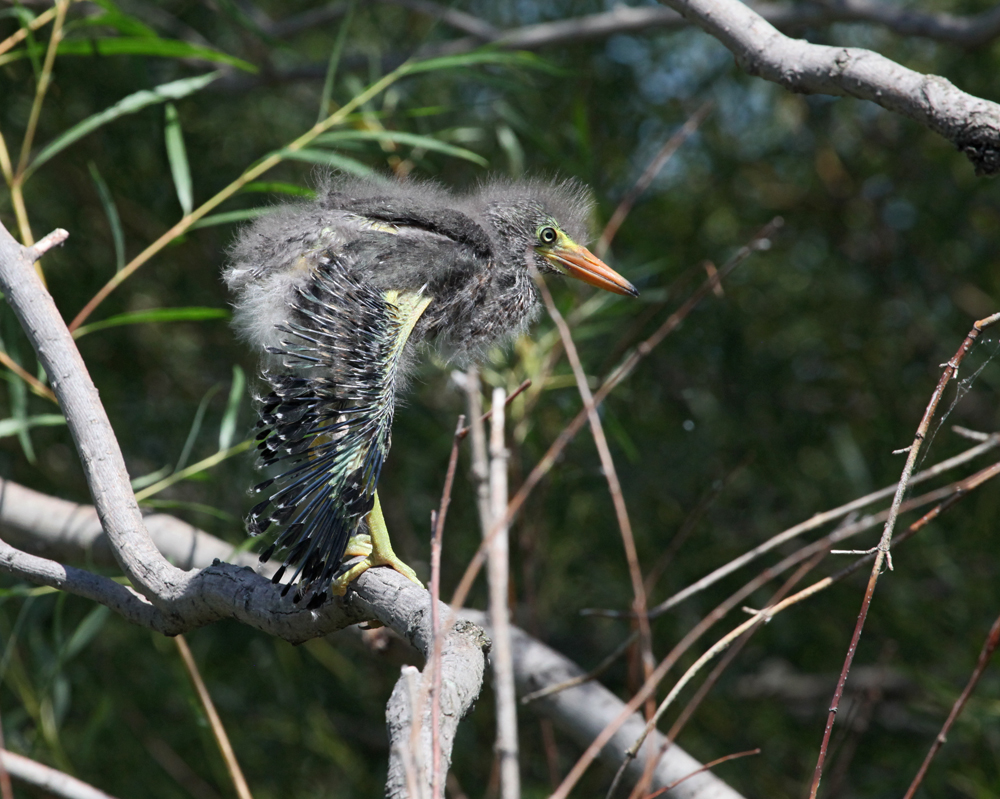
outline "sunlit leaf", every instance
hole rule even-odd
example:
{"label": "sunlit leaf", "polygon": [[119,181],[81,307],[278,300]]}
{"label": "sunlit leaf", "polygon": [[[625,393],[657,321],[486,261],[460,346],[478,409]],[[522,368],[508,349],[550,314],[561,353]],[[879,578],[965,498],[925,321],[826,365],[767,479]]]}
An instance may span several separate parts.
{"label": "sunlit leaf", "polygon": [[488,166],[488,161],[480,155],[464,148],[447,143],[433,137],[401,131],[375,130],[345,130],[328,133],[317,137],[316,142],[322,144],[335,144],[346,141],[387,141],[417,147],[470,161],[484,167]]}
{"label": "sunlit leaf", "polygon": [[165,109],[165,144],[176,192],[184,215],[190,214],[193,207],[193,199],[192,180],[180,123],[176,107],[172,102],[167,102]]}
{"label": "sunlit leaf", "polygon": [[95,27],[110,27],[125,36],[131,36],[159,38],[156,32],[136,18],[122,12],[112,3],[107,0],[92,0],[93,4],[103,8],[105,13],[84,16],[69,23],[65,26],[67,31],[78,28]]}
{"label": "sunlit leaf", "polygon": [[189,230],[252,220],[258,218],[274,211],[274,208],[269,206],[259,207],[228,212],[207,216],[190,225]]}
{"label": "sunlit leaf", "polygon": [[182,79],[161,85],[151,90],[142,90],[124,98],[112,106],[78,123],[63,133],[40,151],[26,171],[32,172],[71,144],[102,126],[123,116],[134,113],[149,106],[182,98],[202,89],[220,76],[221,72],[214,72],[195,77]]}
{"label": "sunlit leaf", "polygon": [[[157,57],[192,59],[221,63],[251,73],[256,73],[258,68],[246,61],[214,49],[174,39],[154,38],[146,36],[124,36],[86,39],[70,39],[62,41],[57,48],[57,56],[106,56],[139,55]],[[28,56],[27,47],[4,55],[0,63],[8,63]]]}
{"label": "sunlit leaf", "polygon": [[244,395],[246,383],[245,373],[239,365],[233,364],[233,379],[226,407],[220,427],[218,446],[220,450],[228,449],[232,444],[236,430],[239,411]]}
{"label": "sunlit leaf", "polygon": [[88,165],[91,176],[95,183],[101,203],[108,221],[114,247],[116,260],[116,272],[121,270],[125,264],[125,247],[123,230],[118,212],[109,188],[97,168],[96,164],[92,160]]}
{"label": "sunlit leaf", "polygon": [[20,418],[11,418],[0,420],[0,438],[5,438],[14,435],[18,435],[22,432],[34,427],[43,427],[64,425],[66,421],[65,417],[59,414],[42,414],[33,416],[27,416]]}
{"label": "sunlit leaf", "polygon": [[272,193],[293,195],[307,197],[315,197],[315,191],[309,188],[290,183],[279,181],[255,181],[246,184],[241,191],[247,193]]}
{"label": "sunlit leaf", "polygon": [[88,613],[76,628],[65,645],[63,659],[68,661],[88,645],[103,627],[110,614],[110,609],[103,605],[97,605]]}
{"label": "sunlit leaf", "polygon": [[108,328],[134,324],[191,321],[200,321],[229,318],[229,311],[224,309],[205,307],[181,307],[179,308],[163,308],[120,314],[77,328],[73,334],[76,339],[93,332]]}
{"label": "sunlit leaf", "polygon": [[213,397],[219,391],[220,386],[218,384],[211,387],[204,395],[195,413],[188,435],[186,439],[174,471],[179,473],[186,465],[188,459],[200,432],[208,405]]}
{"label": "sunlit leaf", "polygon": [[554,65],[532,53],[521,51],[504,51],[492,49],[482,49],[469,53],[432,58],[407,64],[403,68],[404,74],[415,74],[431,71],[489,65],[512,67],[525,67],[555,73],[560,71]]}
{"label": "sunlit leaf", "polygon": [[329,166],[362,177],[368,177],[374,174],[374,170],[370,167],[355,159],[330,151],[314,149],[302,149],[298,150],[282,150],[275,153],[288,160],[294,160]]}
{"label": "sunlit leaf", "polygon": [[172,466],[167,465],[151,473],[134,478],[129,482],[133,491],[138,491],[162,480],[173,472]]}

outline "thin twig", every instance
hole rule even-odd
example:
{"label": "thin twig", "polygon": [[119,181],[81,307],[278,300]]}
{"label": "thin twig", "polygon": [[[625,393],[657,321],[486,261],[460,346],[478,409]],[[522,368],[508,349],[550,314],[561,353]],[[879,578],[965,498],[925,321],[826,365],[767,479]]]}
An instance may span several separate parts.
{"label": "thin twig", "polygon": [[[507,525],[502,525],[490,544],[488,566],[489,604],[493,643],[491,658],[494,675],[496,704],[497,749],[500,771],[500,799],[520,799],[519,748],[517,730],[517,711],[509,612],[509,546]],[[503,517],[508,503],[508,457],[504,437],[505,421],[504,417],[505,389],[495,386],[492,397],[492,408],[489,475],[491,520]]]}
{"label": "thin twig", "polygon": [[[830,510],[816,514],[805,521],[777,534],[753,549],[734,559],[650,609],[649,614],[651,618],[656,618],[695,594],[701,592],[738,569],[787,541],[862,508],[895,493],[897,489],[896,483]],[[911,485],[923,482],[970,460],[1000,445],[1000,434],[993,433],[981,443],[913,476],[910,481]],[[586,610],[593,615],[622,616],[620,611]]]}
{"label": "thin twig", "polygon": [[475,492],[482,536],[487,535],[492,526],[489,485],[488,447],[484,422],[491,411],[484,414],[482,410],[482,391],[478,367],[471,365],[465,374],[465,389],[467,396],[467,407],[470,424],[460,432],[463,436],[471,434],[470,444],[471,456],[470,472]]}
{"label": "thin twig", "polygon": [[[506,396],[504,403],[505,407],[510,404],[513,400],[531,386],[533,381],[530,379],[525,379],[516,389]],[[466,382],[474,385],[476,394],[480,393],[479,384],[478,369],[475,367],[470,367],[466,372]],[[487,421],[491,418],[493,412],[492,409],[478,415],[478,420],[481,424]],[[473,430],[473,422],[468,425],[458,432],[462,440]],[[466,390],[471,397],[473,389],[467,386]],[[479,405],[481,409],[481,394]],[[472,416],[470,410],[470,418],[474,418]]]}
{"label": "thin twig", "polygon": [[237,794],[242,799],[253,799],[226,732],[209,693],[205,685],[189,648],[183,635],[177,635],[174,639],[182,659],[202,704]]}
{"label": "thin twig", "polygon": [[[656,688],[659,683],[690,645],[721,617],[717,615],[727,605],[726,613],[734,606],[731,598],[694,627],[658,665],[652,676],[636,693],[613,722],[608,724],[588,747],[550,799],[566,799],[569,793],[614,734]],[[710,651],[717,655],[743,632],[763,619],[769,620],[782,610],[844,579],[875,558],[874,554],[859,559],[835,574],[812,585],[774,606],[755,612],[753,617],[722,639]],[[971,491],[1000,474],[1000,463],[996,463],[962,481],[961,487],[953,492],[948,498],[915,522],[898,538],[897,543],[907,540],[928,523],[950,508]],[[689,680],[694,673],[690,668],[681,681]],[[677,695],[675,690],[667,697],[671,701]],[[708,662],[704,655],[696,665]],[[661,707],[664,711],[670,704],[665,700]],[[651,727],[647,726],[647,732],[643,732],[643,740]]]}
{"label": "thin twig", "polygon": [[525,705],[542,698],[568,689],[595,679],[606,671],[638,638],[638,629],[632,633],[602,661],[590,671],[568,680],[558,683],[554,683],[525,695],[519,700]]}
{"label": "thin twig", "polygon": [[451,451],[439,508],[434,518],[434,526],[431,547],[431,624],[433,641],[430,660],[432,673],[431,703],[432,767],[431,783],[432,787],[431,795],[432,799],[438,799],[440,788],[441,752],[438,728],[440,723],[441,653],[440,623],[439,614],[441,553],[445,521],[450,503],[460,441],[459,433],[463,428],[465,417],[459,415]]}
{"label": "thin twig", "polygon": [[[56,15],[42,68],[36,88],[36,92],[30,112],[25,134],[23,140],[16,174],[19,178],[24,172],[27,166],[41,110],[50,83],[55,58],[63,33],[63,25],[69,5],[69,0],[55,0]],[[24,245],[29,246],[34,242],[25,240]]]}
{"label": "thin twig", "polygon": [[[712,626],[723,618],[744,599],[789,569],[815,556],[826,556],[834,543],[850,538],[884,522],[888,515],[887,509],[880,513],[866,516],[855,522],[840,526],[827,535],[795,551],[776,564],[764,570],[729,596],[698,623],[667,656],[676,660]],[[901,510],[908,511],[935,502],[949,502],[969,490],[971,486],[992,470],[1000,470],[1000,462],[974,475],[907,501]],[[582,675],[563,682],[553,684],[531,695],[532,700],[560,692],[593,679],[609,665],[613,657],[619,656],[634,638],[630,637],[611,655],[588,675]],[[617,611],[590,611],[595,615],[625,616]]]}
{"label": "thin twig", "polygon": [[936,737],[917,774],[905,794],[904,799],[912,799],[917,789],[921,783],[934,757],[946,741],[947,735],[955,721],[961,713],[998,646],[1000,642],[1000,615],[994,622],[983,645],[976,665],[965,687],[953,706],[939,733]]}
{"label": "thin twig", "polygon": [[[0,755],[0,796],[3,799],[14,799],[10,776],[8,772],[6,764],[3,759],[2,755]],[[0,752],[3,752],[6,748],[3,734],[2,719],[0,719]]]}
{"label": "thin twig", "polygon": [[637,201],[648,188],[657,175],[678,149],[698,128],[707,116],[712,106],[712,101],[707,101],[700,106],[688,119],[683,126],[671,136],[652,160],[630,190],[622,199],[606,225],[593,251],[598,257],[603,258],[615,235]]}
{"label": "thin twig", "polygon": [[60,246],[69,238],[69,234],[65,229],[57,228],[45,236],[40,240],[27,248],[26,256],[35,262],[56,246]]}
{"label": "thin twig", "polygon": [[631,524],[621,485],[585,373],[569,328],[556,306],[545,282],[536,274],[536,282],[544,303],[558,330],[587,413],[593,439],[597,448],[602,468],[611,496],[624,548],[633,591],[633,610],[637,621],[643,670],[643,679],[648,679],[655,666],[647,608],[646,591]]}
{"label": "thin twig", "polygon": [[699,774],[707,771],[722,763],[749,756],[760,754],[761,750],[759,747],[754,749],[745,751],[724,756],[711,761],[700,768],[656,791],[644,797],[644,799],[655,799],[663,794],[668,792],[685,781]]}
{"label": "thin twig", "polygon": [[[661,747],[657,756],[650,758],[642,777],[637,783],[629,798],[636,799],[647,790],[659,760],[672,744],[726,669],[744,648],[759,627],[755,627],[747,631],[727,650],[722,658],[685,706],[666,735],[667,742]],[[809,561],[802,564],[769,598],[767,605],[773,605],[780,601],[811,571],[825,558],[825,552],[817,552]],[[624,763],[627,767],[628,758]]]}
{"label": "thin twig", "polygon": [[831,735],[843,690],[857,647],[878,578],[888,557],[896,520],[923,442],[939,403],[949,382],[956,376],[960,365],[982,331],[1000,320],[1000,312],[975,322],[953,357],[948,361],[922,417],[908,455],[878,547],[856,624],[831,703],[810,791],[810,799],[816,799]]}
{"label": "thin twig", "polygon": [[5,366],[25,381],[32,392],[54,403],[58,404],[58,400],[52,390],[10,357],[10,355],[4,351],[0,349],[0,363]]}
{"label": "thin twig", "polygon": [[56,5],[36,17],[27,25],[20,28],[1,42],[0,43],[0,54],[5,52],[26,38],[29,31],[35,31],[52,20],[58,11],[58,5]]}

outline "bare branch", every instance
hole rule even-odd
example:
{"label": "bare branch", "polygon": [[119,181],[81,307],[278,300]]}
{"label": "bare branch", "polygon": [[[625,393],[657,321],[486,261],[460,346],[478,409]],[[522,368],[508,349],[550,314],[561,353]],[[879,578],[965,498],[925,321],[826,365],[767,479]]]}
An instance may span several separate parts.
{"label": "bare branch", "polygon": [[97,510],[118,562],[131,583],[152,601],[162,603],[162,598],[176,596],[178,588],[183,588],[188,575],[168,563],[157,550],[143,525],[139,509],[131,489],[125,464],[109,420],[81,356],[54,303],[34,269],[31,252],[17,243],[0,224],[0,287],[21,323],[51,381],[77,448]]}
{"label": "bare branch", "polygon": [[[488,576],[490,617],[494,650],[491,662],[494,676],[494,688],[496,700],[496,747],[500,765],[500,799],[520,799],[519,751],[517,728],[517,714],[509,613],[509,550],[508,525],[501,523],[488,546]],[[501,386],[493,389],[490,446],[489,483],[491,524],[482,531],[486,534],[496,521],[504,517],[508,501],[508,457],[504,435],[505,416],[504,411],[506,392]]]}
{"label": "bare branch", "polygon": [[28,248],[27,255],[33,262],[38,260],[49,251],[55,247],[60,246],[65,242],[69,235],[67,231],[63,229],[56,229]]}
{"label": "bare branch", "polygon": [[871,51],[857,48],[817,45],[785,36],[759,14],[737,0],[663,0],[673,8],[714,37],[732,51],[739,65],[750,74],[772,81],[793,92],[851,96],[869,101],[921,123],[950,141],[969,158],[979,175],[990,175],[1000,171],[1000,105],[962,92],[944,78],[915,72]]}
{"label": "bare branch", "polygon": [[[828,511],[817,513],[808,519],[778,534],[719,568],[665,600],[650,610],[650,617],[655,618],[697,593],[704,590],[724,577],[785,542],[891,495],[898,489],[896,483]],[[910,480],[911,485],[925,481],[978,456],[1000,445],[1000,434],[991,434],[982,443],[919,473]]]}
{"label": "bare branch", "polygon": [[151,629],[168,634],[173,631],[173,626],[158,609],[142,596],[109,578],[22,552],[0,540],[0,571],[16,576],[35,584],[48,586],[93,600],[110,608],[132,622]]}
{"label": "bare branch", "polygon": [[[114,565],[116,561],[94,506],[82,505],[38,492],[0,477],[0,537],[15,547],[33,554],[65,562],[91,562],[104,566]],[[157,513],[144,516],[143,521],[157,548],[171,563],[182,569],[191,569],[212,564],[216,560],[252,567],[260,567],[256,554],[235,551],[233,546],[174,516]]]}
{"label": "bare branch", "polygon": [[112,796],[76,778],[38,762],[6,750],[0,750],[0,762],[10,775],[23,782],[41,789],[47,793],[66,799],[114,799]]}
{"label": "bare branch", "polygon": [[941,730],[936,737],[917,774],[905,794],[904,799],[912,799],[924,776],[937,752],[946,741],[946,737],[956,719],[960,715],[1000,642],[1000,616],[993,623],[981,650],[977,663],[965,687],[954,704]]}
{"label": "bare branch", "polygon": [[[587,747],[605,727],[624,713],[625,703],[599,683],[587,683],[563,692],[536,700],[531,706],[537,712],[552,719],[556,726],[580,746]],[[518,628],[511,627],[517,690],[523,694],[538,690],[549,684],[563,682],[583,673],[580,667]],[[677,788],[672,796],[676,799],[738,799],[740,795],[712,774],[705,773],[692,778]],[[695,771],[701,766],[679,746],[670,746],[657,768],[653,783],[654,788],[663,787]],[[617,732],[602,747],[600,760],[615,769],[621,761],[622,752],[634,741],[646,724],[638,713],[631,713]],[[667,740],[655,730],[641,752],[655,756]],[[486,613],[463,609],[462,616],[488,629]],[[642,776],[642,762],[634,762],[625,775],[632,783]]]}
{"label": "bare branch", "polygon": [[914,439],[908,450],[908,456],[877,549],[863,601],[831,703],[810,790],[810,799],[815,799],[818,793],[833,726],[848,674],[853,661],[870,606],[877,581],[887,560],[891,571],[890,548],[898,515],[911,479],[916,462],[939,403],[949,382],[957,376],[960,365],[984,329],[1000,322],[1000,312],[976,321],[956,352],[946,364],[917,428]]}

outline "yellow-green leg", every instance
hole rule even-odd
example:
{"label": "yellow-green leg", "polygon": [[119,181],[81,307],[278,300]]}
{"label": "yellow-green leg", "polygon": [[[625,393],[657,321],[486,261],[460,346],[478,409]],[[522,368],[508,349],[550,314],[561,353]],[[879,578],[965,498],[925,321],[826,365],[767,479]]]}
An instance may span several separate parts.
{"label": "yellow-green leg", "polygon": [[345,557],[363,556],[363,560],[352,566],[332,583],[330,590],[333,595],[343,596],[349,584],[370,568],[377,566],[389,566],[415,583],[422,588],[424,587],[412,569],[396,556],[392,547],[376,490],[374,498],[374,506],[367,518],[369,534],[356,536],[349,541]]}

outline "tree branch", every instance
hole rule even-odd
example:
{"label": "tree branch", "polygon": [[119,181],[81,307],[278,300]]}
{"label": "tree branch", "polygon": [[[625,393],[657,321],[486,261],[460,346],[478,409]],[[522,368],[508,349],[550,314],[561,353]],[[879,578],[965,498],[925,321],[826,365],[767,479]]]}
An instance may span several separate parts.
{"label": "tree branch", "polygon": [[[144,524],[114,432],[81,357],[53,301],[32,267],[35,252],[18,244],[0,224],[0,288],[17,315],[51,381],[79,453],[95,504],[96,513],[112,553],[138,594],[110,579],[23,552],[0,541],[0,570],[100,602],[134,622],[171,636],[222,618],[231,618],[295,643],[373,618],[394,629],[428,657],[432,638],[428,593],[392,570],[373,568],[356,581],[348,595],[311,612],[297,606],[269,581],[251,570],[218,562],[200,571],[186,571],[170,564],[156,546]],[[486,637],[469,623],[452,628],[442,647],[441,738],[444,757],[448,760],[458,722],[479,694],[485,662]],[[81,548],[93,542],[93,516],[60,503],[61,519],[45,519],[15,503],[1,502],[0,515],[15,520],[15,530],[37,523],[60,541]],[[209,555],[204,534],[187,532],[188,560]],[[30,492],[5,481],[1,486],[8,499],[15,493],[23,503]],[[426,718],[421,718],[420,740],[430,742],[429,706]],[[389,796],[405,796],[405,786],[389,781]],[[408,743],[410,721],[403,718],[391,728],[405,731]],[[389,717],[400,716],[398,706],[390,702]],[[390,762],[390,775],[398,773]]]}
{"label": "tree branch", "polygon": [[[582,747],[588,746],[608,724],[616,719],[626,704],[600,683],[588,682],[559,693],[549,695],[532,703],[532,709],[552,719],[556,726]],[[559,683],[583,673],[579,666],[516,627],[511,627],[516,680],[519,694],[525,694],[555,683]],[[707,772],[691,778],[674,789],[671,799],[739,799],[740,795],[713,774]],[[701,764],[675,744],[668,748],[657,766],[652,784],[654,788],[663,787],[699,769]],[[635,740],[646,725],[639,713],[634,713],[618,730],[602,749],[600,759],[611,768],[617,768],[622,760],[622,754]],[[657,756],[668,740],[657,731],[646,742],[639,759],[633,761],[626,773],[626,778],[635,783],[641,776],[646,755]],[[490,631],[487,614],[465,608],[461,615]]]}
{"label": "tree branch", "polygon": [[817,45],[785,36],[759,14],[737,0],[663,0],[689,20],[717,39],[733,52],[738,64],[748,73],[776,83],[791,91],[856,97],[874,102],[889,110],[919,122],[949,140],[970,159],[979,175],[991,175],[1000,171],[1000,105],[965,93],[943,78],[910,70],[872,51],[856,48]]}
{"label": "tree branch", "polygon": [[67,799],[115,799],[108,794],[65,773],[30,759],[6,750],[0,750],[0,763],[15,778],[25,783],[41,789],[49,794]]}

